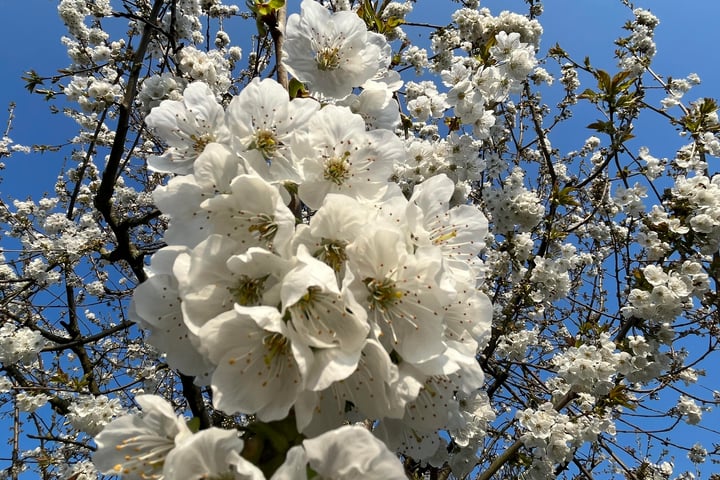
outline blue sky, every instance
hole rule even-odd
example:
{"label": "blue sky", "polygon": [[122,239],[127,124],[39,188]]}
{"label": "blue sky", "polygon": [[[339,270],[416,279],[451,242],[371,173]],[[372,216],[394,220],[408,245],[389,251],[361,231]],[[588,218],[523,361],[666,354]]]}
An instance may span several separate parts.
{"label": "blue sky", "polygon": [[[56,12],[57,0],[0,0],[0,18],[4,19],[3,25],[4,41],[0,48],[0,126],[4,131],[7,105],[13,100],[17,105],[11,137],[18,143],[62,144],[75,134],[74,123],[61,114],[50,115],[47,104],[40,96],[28,94],[20,77],[27,70],[34,69],[42,75],[51,75],[69,63],[59,38],[65,32]],[[636,6],[648,8],[660,18],[661,22],[656,35],[658,50],[655,67],[659,73],[681,78],[694,71],[702,78],[703,84],[692,91],[688,97],[717,96],[720,83],[720,51],[717,47],[717,22],[720,17],[720,0],[695,0],[682,3],[670,0],[636,1]],[[589,55],[594,65],[613,71],[616,67],[612,56],[614,39],[621,34],[620,25],[631,16],[618,0],[545,0],[545,14],[540,18],[545,31],[541,45],[542,53],[558,41],[577,61]],[[63,164],[65,152],[45,154],[17,155],[5,160],[8,169],[1,173],[0,196],[4,201],[11,195],[16,198],[37,197],[46,191],[52,191],[54,180]],[[642,125],[636,145],[647,145],[656,157],[671,157],[681,142],[667,123],[650,123]],[[447,3],[434,0],[420,0],[415,18],[446,24],[450,13],[438,7]],[[496,13],[504,9],[523,12],[525,3],[520,0],[488,0],[480,3]],[[588,122],[578,121],[577,137],[570,132],[560,148],[567,150],[578,148],[590,133],[583,128],[592,118]],[[697,429],[679,428],[677,435],[705,442],[718,441],[718,435],[703,436]],[[720,424],[720,416],[706,416],[704,423],[710,427]],[[711,383],[720,388],[720,376],[711,372]],[[675,465],[689,467],[682,453]],[[420,31],[406,28],[411,38]],[[241,38],[241,33],[235,33],[234,38]]]}

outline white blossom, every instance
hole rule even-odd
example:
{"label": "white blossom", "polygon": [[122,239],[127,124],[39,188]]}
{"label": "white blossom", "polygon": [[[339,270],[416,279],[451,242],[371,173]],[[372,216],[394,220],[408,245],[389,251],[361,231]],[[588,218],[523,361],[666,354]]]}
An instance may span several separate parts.
{"label": "white blossom", "polygon": [[124,479],[135,479],[140,480],[161,474],[168,454],[176,445],[192,434],[182,417],[176,416],[170,404],[159,397],[150,395],[140,395],[135,399],[142,408],[142,413],[123,416],[109,423],[95,438],[98,449],[93,456],[93,460],[98,469],[105,474],[121,474]]}
{"label": "white blossom", "polygon": [[193,82],[183,91],[183,100],[163,100],[145,119],[148,126],[156,131],[160,138],[167,143],[168,149],[160,156],[151,156],[147,161],[151,168],[163,172],[190,173],[194,162],[210,142],[227,143],[229,140],[229,133],[225,124],[223,108],[217,103],[214,95],[206,84],[201,82]]}
{"label": "white blossom", "polygon": [[290,73],[309,86],[311,90],[333,98],[340,99],[351,93],[353,87],[359,86],[382,72],[390,63],[390,48],[383,36],[372,32],[368,32],[364,23],[354,12],[347,11],[331,12],[313,0],[304,0],[301,4],[301,13],[290,15],[286,28],[286,40],[284,44],[283,61]]}

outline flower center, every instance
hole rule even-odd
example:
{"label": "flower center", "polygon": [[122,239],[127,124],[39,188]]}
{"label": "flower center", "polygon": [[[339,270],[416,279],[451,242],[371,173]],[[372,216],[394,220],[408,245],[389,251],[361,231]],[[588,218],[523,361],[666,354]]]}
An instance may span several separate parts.
{"label": "flower center", "polygon": [[315,58],[317,66],[320,71],[330,71],[337,70],[340,66],[340,62],[341,60],[339,47],[322,47],[317,53]]}
{"label": "flower center", "polygon": [[293,307],[296,307],[300,309],[311,307],[315,301],[318,295],[322,293],[322,291],[319,287],[315,286],[311,286],[307,288],[307,292],[303,295]]}
{"label": "flower center", "polygon": [[190,138],[194,143],[192,147],[195,152],[199,154],[203,152],[205,148],[208,144],[216,140],[213,135],[209,133],[205,133],[200,135],[191,135]]}
{"label": "flower center", "polygon": [[142,478],[154,479],[161,478],[162,468],[167,455],[175,446],[173,438],[168,438],[158,435],[141,434],[134,437],[124,439],[116,446],[116,450],[125,452],[124,463],[115,465],[112,469],[119,474],[128,474],[140,471]]}
{"label": "flower center", "polygon": [[334,241],[323,239],[322,242],[322,246],[316,251],[314,256],[328,265],[332,267],[334,271],[339,272],[347,259],[347,256],[345,252],[346,242],[338,241]]}
{"label": "flower center", "polygon": [[264,288],[264,284],[268,276],[257,278],[252,278],[245,275],[241,275],[238,280],[236,286],[227,288],[228,289],[236,303],[243,306],[249,306],[258,305],[260,302]]}
{"label": "flower center", "polygon": [[370,307],[372,309],[386,310],[394,304],[394,302],[402,298],[403,294],[401,290],[395,288],[395,282],[387,278],[380,280],[368,278],[364,280],[364,282],[370,294],[367,299]]}
{"label": "flower center", "polygon": [[288,339],[279,333],[273,333],[265,337],[263,341],[264,345],[267,349],[267,353],[264,357],[264,363],[269,366],[276,357],[285,353],[289,347]]}
{"label": "flower center", "polygon": [[262,213],[254,216],[251,220],[251,224],[248,228],[249,232],[254,233],[257,239],[270,244],[272,240],[277,232],[277,227],[272,216]]}
{"label": "flower center", "polygon": [[435,245],[439,245],[444,243],[457,237],[457,229],[453,229],[450,231],[436,236],[432,239],[432,243]]}
{"label": "flower center", "polygon": [[350,153],[346,151],[339,157],[332,157],[326,160],[324,167],[324,179],[338,185],[342,185],[350,176],[350,171],[348,159],[350,155]]}
{"label": "flower center", "polygon": [[253,142],[250,144],[250,148],[257,150],[262,154],[265,159],[273,157],[280,145],[273,131],[263,129],[256,132]]}

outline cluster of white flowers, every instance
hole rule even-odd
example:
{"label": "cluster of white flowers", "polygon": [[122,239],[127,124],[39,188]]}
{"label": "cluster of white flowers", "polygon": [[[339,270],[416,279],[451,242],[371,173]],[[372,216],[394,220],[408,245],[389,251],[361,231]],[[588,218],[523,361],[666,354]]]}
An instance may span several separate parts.
{"label": "cluster of white flowers", "polygon": [[497,350],[498,355],[514,361],[521,361],[527,358],[528,347],[538,345],[538,333],[537,329],[526,330],[524,329],[516,332],[512,332],[501,336],[498,343]]}
{"label": "cluster of white flowers", "polygon": [[413,186],[435,175],[444,174],[455,182],[456,190],[451,203],[456,204],[465,202],[468,189],[471,183],[480,179],[485,164],[478,156],[478,151],[482,141],[474,138],[469,135],[459,135],[452,133],[445,139],[434,141],[412,137],[406,139],[406,149],[407,153],[402,163],[394,166],[395,170],[394,177],[406,194],[411,192]]}
{"label": "cluster of white flowers", "polygon": [[699,75],[693,73],[684,78],[674,78],[668,81],[667,88],[667,97],[660,102],[664,109],[668,109],[681,104],[681,100],[690,90],[694,86],[699,85],[701,81]]}
{"label": "cluster of white flowers", "polygon": [[47,404],[50,398],[47,394],[41,393],[27,393],[29,392],[18,392],[15,398],[20,411],[31,413]]}
{"label": "cluster of white flowers", "polygon": [[122,93],[122,85],[112,81],[112,76],[105,75],[101,80],[92,76],[75,76],[69,84],[64,88],[64,92],[68,100],[78,102],[84,112],[97,112],[101,111],[114,102]]}
{"label": "cluster of white flowers", "polygon": [[168,72],[162,74],[149,77],[142,82],[140,91],[138,95],[138,102],[142,109],[143,113],[147,114],[155,107],[159,106],[162,100],[181,100],[183,91],[187,82],[183,79],[175,76]]}
{"label": "cluster of white flowers", "polygon": [[[446,175],[429,173],[405,195],[392,174],[410,162],[404,141],[378,125],[395,126],[397,118],[384,121],[382,112],[402,82],[387,73],[389,49],[384,37],[369,32],[355,12],[331,13],[317,2],[304,0],[301,14],[289,16],[283,60],[292,74],[328,103],[323,106],[313,98],[291,98],[274,79],[254,80],[224,107],[216,100],[217,87],[199,82],[189,83],[180,99],[165,99],[146,117],[147,124],[168,149],[147,161],[152,169],[177,175],[153,193],[155,202],[170,221],[164,239],[168,246],[153,254],[148,280],[135,289],[131,317],[150,332],[149,342],[165,354],[169,365],[212,387],[214,407],[229,414],[252,414],[262,421],[282,420],[293,409],[297,430],[308,437],[301,450],[292,450],[276,474],[299,478],[307,463],[322,476],[333,476],[341,461],[370,477],[403,478],[402,467],[387,447],[424,462],[441,462],[450,433],[458,446],[477,445],[493,415],[486,395],[479,391],[485,377],[475,357],[489,339],[492,310],[488,297],[478,289],[484,270],[478,255],[483,251],[488,222],[476,206],[455,203],[456,183]],[[178,475],[194,442],[212,442],[218,452],[218,468],[253,469],[237,455],[243,444],[233,432],[210,430],[193,435],[157,400],[144,397],[145,417],[125,416],[111,423],[97,438],[96,463],[103,472]],[[358,458],[326,458],[331,442],[347,442],[350,435],[367,436],[373,461],[360,468]],[[428,115],[441,115],[447,107],[443,97],[424,83],[408,86],[408,95],[439,104]],[[161,448],[138,444],[136,428],[152,428]],[[358,418],[373,420],[378,441],[363,429],[341,425]],[[377,92],[374,110],[362,107],[365,93]],[[458,153],[474,146],[456,135]],[[163,421],[142,421],[161,409]],[[358,97],[347,97],[357,85],[364,88]],[[208,465],[205,476],[221,473]],[[137,454],[123,456],[131,447]],[[468,154],[456,153],[467,163]]]}
{"label": "cluster of white flowers", "polygon": [[582,257],[575,254],[575,247],[567,243],[558,258],[545,258],[537,256],[534,260],[534,267],[532,271],[530,279],[534,287],[531,293],[531,298],[538,303],[545,301],[550,301],[565,297],[569,292],[571,287],[569,271],[582,261]]}
{"label": "cluster of white flowers", "polygon": [[[0,138],[0,158],[1,158],[14,152],[30,153],[31,147],[24,145],[15,143],[11,138],[5,135]],[[0,161],[0,169],[4,169],[4,164]]]}
{"label": "cluster of white flowers", "polygon": [[124,41],[108,42],[109,34],[101,28],[95,21],[92,27],[88,27],[85,22],[87,17],[92,15],[95,20],[112,14],[112,9],[109,0],[92,1],[84,0],[62,0],[58,6],[58,14],[67,27],[71,37],[63,37],[62,42],[65,46],[71,59],[76,66],[85,66],[105,62],[117,55],[125,45]]}
{"label": "cluster of white flowers", "polygon": [[[493,108],[499,102],[506,100],[509,94],[518,90],[536,64],[535,47],[521,40],[521,34],[511,30],[501,30],[495,37],[493,46],[490,50],[490,64],[485,64],[474,60],[461,57],[455,57],[451,66],[441,72],[444,84],[450,88],[447,97],[447,102],[461,122],[472,127],[475,137],[479,139],[487,139],[496,121]],[[408,109],[413,113],[413,108],[408,103]],[[420,115],[415,116],[422,119]]]}
{"label": "cluster of white flowers", "polygon": [[660,176],[665,170],[665,166],[669,161],[665,158],[659,159],[651,155],[650,155],[648,147],[640,147],[638,154],[638,158],[645,162],[645,175],[651,180]]}
{"label": "cluster of white flowers", "polygon": [[552,360],[557,370],[558,376],[571,386],[573,391],[588,393],[598,396],[607,394],[613,388],[616,375],[627,375],[635,369],[631,361],[632,357],[628,352],[618,352],[614,343],[607,334],[602,334],[598,345],[584,344],[577,347],[570,347],[561,354],[555,355]]}
{"label": "cluster of white flowers", "polygon": [[625,188],[627,187],[617,186],[613,199],[615,203],[623,209],[629,215],[637,215],[645,210],[643,199],[647,197],[647,188],[639,183],[635,183],[632,187]]}
{"label": "cluster of white flowers", "polygon": [[674,229],[676,233],[684,234],[692,230],[698,239],[701,246],[701,253],[711,254],[720,248],[720,174],[709,177],[702,175],[697,175],[692,177],[679,176],[676,181],[671,191],[672,197],[671,206],[676,213],[675,218],[682,223],[682,227]]}
{"label": "cluster of white flowers", "polygon": [[82,395],[73,399],[68,408],[69,410],[67,417],[68,422],[76,429],[91,435],[97,435],[112,418],[123,412],[122,406],[117,398],[111,399],[104,395],[93,396],[89,395]]}
{"label": "cluster of white flowers", "polygon": [[[380,15],[358,2],[305,0],[287,22],[279,61],[305,88],[290,93],[276,81],[255,79],[230,99],[239,80],[232,76],[243,51],[231,45],[222,21],[240,10],[216,0],[176,0],[157,24],[183,46],[171,49],[162,35],[149,40],[149,75],[139,81],[134,107],[146,117],[140,147],[133,152],[146,158],[151,170],[172,178],[163,186],[138,192],[119,175],[112,197],[120,219],[156,205],[162,213],[157,227],[167,229],[147,271],[149,279],[135,289],[129,317],[149,332],[149,347],[172,368],[211,388],[214,409],[267,422],[289,420],[306,440],[289,450],[273,478],[337,477],[340,464],[359,469],[346,475],[402,478],[402,469],[391,451],[433,467],[449,462],[456,477],[470,473],[494,412],[483,386],[483,367],[543,364],[537,385],[554,401],[572,394],[568,411],[549,403],[517,413],[523,443],[533,458],[528,478],[548,478],[557,464],[568,462],[581,443],[615,431],[610,411],[634,399],[624,384],[651,382],[682,355],[661,352],[674,336],[672,322],[707,292],[711,284],[697,255],[679,265],[667,259],[684,236],[699,240],[706,255],[718,251],[720,240],[719,180],[706,173],[705,154],[720,155],[716,115],[697,101],[687,115],[711,127],[679,151],[673,166],[694,177],[679,177],[661,206],[646,213],[648,185],[603,173],[592,178],[590,200],[577,190],[578,203],[560,204],[577,240],[559,239],[563,232],[543,223],[551,186],[521,168],[522,162],[543,163],[542,149],[556,153],[544,135],[521,150],[517,163],[509,165],[504,145],[528,114],[524,103],[509,100],[526,86],[554,80],[535,58],[542,29],[537,21],[507,11],[496,17],[469,0],[453,16],[453,23],[431,35],[433,53],[412,43],[400,27],[414,2],[383,2]],[[224,478],[266,478],[239,455],[244,445],[234,432],[213,428],[196,434],[157,396],[138,399],[144,411],[114,420],[97,436],[99,470],[131,478],[196,476]],[[62,92],[85,113],[71,113],[84,131],[73,142],[110,145],[114,133],[97,122],[124,93],[123,77],[116,74],[125,44],[111,41],[95,20],[112,14],[108,0],[62,0],[58,10],[72,37],[64,40],[78,73],[68,77]],[[581,292],[589,270],[601,268],[612,240],[634,234],[638,225],[645,260],[630,277],[622,318],[633,326],[614,342],[601,324],[590,326],[591,334],[550,327],[568,295]],[[42,233],[22,241],[48,254],[1,272],[7,278],[25,277],[44,287],[63,280],[53,258],[74,261],[88,251],[102,251],[103,235],[92,215],[53,213],[58,201],[18,202],[16,218],[41,227]],[[655,16],[638,8],[620,45],[621,69],[640,72],[654,55]],[[118,401],[80,396],[70,404],[67,420],[71,428],[95,435],[121,412]],[[553,163],[555,186],[578,182],[570,168],[606,169],[608,148],[591,136],[582,147]],[[78,185],[77,204],[90,207],[101,177],[91,155],[76,150],[67,178]],[[478,288],[487,276],[498,277],[495,312],[499,327],[486,356],[493,307]],[[579,64],[560,66],[566,106],[577,101]],[[676,106],[698,78],[668,80],[663,108]],[[155,367],[146,364],[127,371],[147,392],[162,385]],[[664,173],[666,163],[640,148],[638,170],[651,180]],[[702,411],[691,398],[682,396],[672,413],[697,424]],[[434,71],[443,81],[404,82],[395,70]],[[49,399],[22,389],[15,396],[24,411],[31,412]],[[78,295],[107,296],[111,285],[98,275]],[[267,66],[266,43],[249,55],[254,77]],[[487,221],[468,197],[485,206],[497,237],[488,234]],[[699,372],[686,368],[672,378],[693,383]],[[376,469],[348,456],[349,446],[359,449]],[[512,319],[508,301],[531,308]],[[147,27],[138,15],[129,21],[134,35]],[[578,254],[585,238],[595,240],[594,253]],[[29,351],[6,358],[29,362],[38,351]],[[92,309],[86,309],[84,321],[101,323]],[[590,218],[580,202],[598,202]],[[361,420],[373,430],[342,426]],[[139,243],[156,244],[158,229]],[[132,359],[149,354],[129,345]],[[589,221],[596,212],[613,221]],[[616,404],[605,397],[619,387]],[[395,53],[387,42],[403,40]],[[484,253],[486,240],[498,248]]]}
{"label": "cluster of white flowers", "polygon": [[[152,330],[151,340],[168,353],[168,363],[191,375],[211,371],[216,407],[229,412],[255,413],[262,420],[282,419],[294,404],[300,430],[318,433],[341,424],[346,415],[345,401],[370,418],[409,419],[425,388],[442,380],[451,396],[434,417],[443,419],[461,407],[451,393],[459,388],[469,394],[481,386],[483,376],[474,357],[489,328],[489,301],[476,289],[477,259],[486,231],[486,220],[475,206],[448,207],[455,185],[445,176],[434,176],[416,188],[408,201],[389,180],[393,162],[403,162],[404,146],[390,131],[366,130],[362,119],[345,108],[329,105],[319,111],[311,100],[281,100],[282,88],[272,80],[254,81],[226,109],[215,111],[214,131],[220,131],[223,113],[226,135],[213,137],[227,143],[208,143],[191,163],[186,155],[179,163],[166,159],[161,166],[194,173],[175,178],[155,195],[158,204],[172,219],[166,238],[171,245],[154,256],[151,279],[136,289],[134,309],[139,321]],[[165,102],[151,114],[154,125],[167,118],[176,123],[159,125],[177,136],[188,125],[178,123],[191,116],[187,100],[204,91],[204,111],[220,108],[203,84],[190,84],[183,102]],[[308,224],[295,225],[295,217],[285,204],[288,194],[281,185],[296,181],[299,199],[316,211]],[[354,386],[372,380],[383,395],[358,395]],[[421,433],[436,437],[427,458],[437,450],[439,424]],[[201,135],[187,134],[184,152],[197,152],[193,144]],[[234,380],[241,375],[258,384],[255,389]],[[175,365],[191,350],[201,358]],[[342,404],[326,405],[323,398],[343,398]],[[186,115],[163,114],[165,108],[172,112],[185,108]],[[382,144],[385,166],[376,161]],[[419,438],[417,428],[408,438]]]}
{"label": "cluster of white flowers", "polygon": [[[674,466],[672,462],[662,462],[658,464],[653,463],[646,458],[642,460],[641,466],[643,474],[643,480],[669,480],[673,472]],[[683,475],[672,477],[676,480],[691,480],[695,477],[687,477]]]}
{"label": "cluster of white flowers", "polygon": [[43,336],[38,332],[25,327],[18,328],[10,322],[5,322],[0,328],[0,363],[6,364],[23,363],[33,361],[41,350],[47,343]]}
{"label": "cluster of white flowers", "polygon": [[61,465],[59,472],[61,478],[77,480],[93,480],[97,479],[99,474],[94,464],[90,461],[85,460],[77,463],[66,465]]}
{"label": "cluster of white flowers", "polygon": [[520,168],[516,168],[505,180],[501,189],[488,188],[485,199],[488,210],[491,214],[497,233],[506,234],[515,230],[524,231],[530,231],[539,224],[545,213],[545,208],[536,194],[525,187],[523,182],[525,174]]}
{"label": "cluster of white flowers", "polygon": [[698,464],[704,463],[707,459],[708,451],[699,443],[695,443],[687,454],[689,460],[693,463]]}
{"label": "cluster of white flowers", "polygon": [[163,16],[163,25],[167,31],[174,31],[179,39],[187,39],[197,44],[202,43],[204,39],[201,33],[202,25],[199,17],[201,14],[201,5],[207,2],[202,2],[195,0],[177,0],[174,10],[174,15]]}
{"label": "cluster of white flowers", "polygon": [[213,50],[206,52],[191,45],[184,48],[179,52],[179,65],[181,72],[191,79],[201,81],[208,85],[218,96],[227,92],[231,84],[229,60],[219,50]]}
{"label": "cluster of white flowers", "polygon": [[623,71],[642,72],[650,63],[656,52],[656,45],[654,39],[654,34],[655,28],[660,24],[659,19],[648,10],[638,8],[632,11],[636,19],[624,28],[630,31],[629,36],[624,39],[623,45],[630,54],[620,60],[619,68]]}
{"label": "cluster of white flowers", "polygon": [[554,465],[570,461],[575,450],[586,441],[595,441],[600,433],[615,434],[614,420],[609,414],[592,418],[580,416],[573,418],[556,410],[552,403],[546,402],[536,408],[530,408],[516,413],[519,423],[527,430],[521,437],[526,448],[534,450],[532,464],[527,471],[527,478],[538,480],[554,477]]}
{"label": "cluster of white flowers", "polygon": [[[92,214],[82,214],[75,221],[68,219],[66,214],[54,213],[59,199],[44,198],[37,202],[29,201],[14,201],[16,225],[18,227],[36,224],[43,229],[30,235],[21,228],[11,230],[9,234],[17,237],[25,247],[34,251],[44,252],[45,258],[37,257],[26,264],[20,273],[24,278],[31,279],[46,285],[54,284],[61,280],[61,273],[49,265],[76,259],[81,254],[95,248],[104,236]],[[5,268],[2,273],[9,277],[17,277],[16,273]],[[86,201],[91,202],[89,195]]]}
{"label": "cluster of white flowers", "polygon": [[649,265],[642,269],[642,275],[644,288],[633,288],[628,296],[628,305],[621,307],[622,314],[628,317],[632,316],[657,322],[672,322],[683,310],[692,305],[692,296],[701,297],[709,288],[709,277],[703,270],[700,263],[685,260],[678,268],[672,268],[667,271],[658,265]]}
{"label": "cluster of white flowers", "polygon": [[[93,460],[98,469],[107,474],[116,474],[128,479],[163,478],[167,480],[181,480],[191,478],[220,478],[254,480],[265,480],[265,476],[259,468],[240,456],[244,443],[238,436],[237,431],[212,428],[193,433],[183,418],[175,415],[170,404],[158,396],[140,395],[136,399],[143,412],[122,417],[112,422],[95,438],[98,448]],[[289,450],[285,461],[272,476],[270,480],[307,480],[309,468],[323,478],[353,479],[358,478],[383,478],[400,480],[406,478],[400,460],[365,428],[358,426],[345,426],[302,442]]]}
{"label": "cluster of white flowers", "polygon": [[58,6],[58,13],[68,29],[69,33],[73,35],[78,41],[98,44],[102,42],[92,40],[107,35],[100,28],[88,28],[85,24],[85,20],[87,16],[91,15],[98,18],[112,14],[111,4],[109,0],[94,0],[91,2],[87,0],[61,0]]}
{"label": "cluster of white flowers", "polygon": [[693,425],[698,424],[702,418],[702,409],[696,404],[695,400],[685,395],[680,395],[676,408],[677,412],[685,418],[686,423]]}
{"label": "cluster of white flowers", "polygon": [[[632,352],[631,360],[633,368],[627,375],[628,382],[649,382],[655,379],[665,370],[670,366],[670,358],[668,354],[659,350],[664,343],[654,338],[646,338],[640,335],[630,335],[626,338],[630,353]],[[673,333],[667,324],[661,326],[657,336],[659,339],[663,339],[667,342],[667,337]]]}
{"label": "cluster of white flowers", "polygon": [[441,118],[448,107],[446,100],[448,95],[438,91],[438,87],[434,82],[428,81],[420,82],[409,82],[405,85],[406,89],[407,109],[411,116],[416,120],[422,122],[430,118]]}
{"label": "cluster of white flowers", "polygon": [[13,387],[13,384],[11,380],[5,376],[1,376],[0,379],[0,394],[7,393],[11,391]]}
{"label": "cluster of white flowers", "polygon": [[502,31],[509,33],[514,32],[519,34],[520,41],[537,48],[542,31],[542,27],[538,21],[519,14],[507,11],[501,12],[499,16],[493,16],[487,8],[478,9],[468,8],[461,8],[453,14],[453,20],[458,26],[460,36],[474,46],[478,46]]}

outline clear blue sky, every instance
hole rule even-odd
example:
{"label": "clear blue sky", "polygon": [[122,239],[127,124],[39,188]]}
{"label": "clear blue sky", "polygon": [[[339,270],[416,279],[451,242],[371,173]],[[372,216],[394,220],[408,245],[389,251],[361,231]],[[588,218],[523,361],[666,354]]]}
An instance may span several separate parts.
{"label": "clear blue sky", "polygon": [[[27,70],[34,69],[42,75],[51,75],[69,63],[66,54],[58,38],[65,32],[56,13],[57,0],[0,0],[0,16],[3,20],[3,42],[0,46],[0,127],[4,131],[7,116],[6,109],[11,100],[16,103],[14,128],[10,136],[19,143],[61,144],[75,134],[74,123],[60,114],[50,116],[47,105],[40,96],[28,94],[20,77]],[[656,70],[664,75],[683,77],[692,72],[698,72],[704,83],[691,92],[690,97],[717,96],[720,92],[720,50],[717,46],[717,23],[720,18],[720,0],[696,0],[685,2],[666,0],[636,1],[636,6],[648,8],[661,19],[656,38],[659,53],[655,63]],[[615,63],[612,59],[613,39],[621,34],[620,25],[631,16],[618,0],[545,0],[545,14],[540,18],[545,31],[541,45],[542,53],[557,42],[577,60],[589,54],[594,65],[614,70]],[[47,154],[18,155],[6,160],[7,170],[0,173],[4,180],[0,185],[0,196],[5,201],[10,194],[16,198],[37,197],[44,191],[52,191],[54,181],[63,163],[63,154]],[[650,124],[636,145],[649,145],[654,156],[672,156],[680,141],[666,125],[662,134],[652,135]],[[434,0],[421,0],[416,9],[416,19],[442,24],[449,22],[449,14],[438,7],[447,3]],[[502,10],[526,11],[522,0],[488,0],[481,3],[497,13]],[[703,438],[697,429],[679,428],[679,436],[694,435],[710,448],[710,441],[719,441],[716,435]],[[566,150],[578,148],[589,132],[580,130],[577,138],[568,138]],[[703,423],[712,428],[720,424],[720,415],[707,416]],[[681,464],[690,469],[683,454],[675,461],[679,472]],[[406,28],[412,39],[418,30]],[[578,122],[582,127],[590,122]],[[717,380],[719,375],[709,372]],[[720,380],[714,384],[720,389]],[[297,4],[300,0],[289,0]]]}

